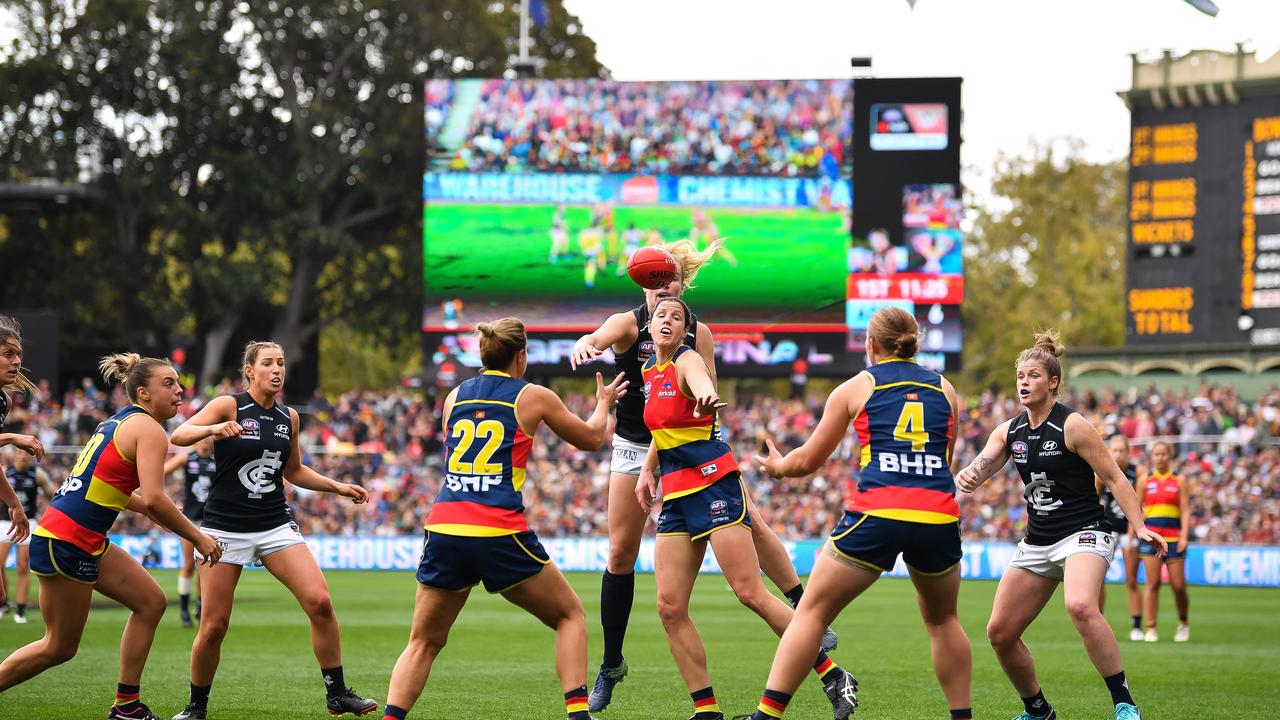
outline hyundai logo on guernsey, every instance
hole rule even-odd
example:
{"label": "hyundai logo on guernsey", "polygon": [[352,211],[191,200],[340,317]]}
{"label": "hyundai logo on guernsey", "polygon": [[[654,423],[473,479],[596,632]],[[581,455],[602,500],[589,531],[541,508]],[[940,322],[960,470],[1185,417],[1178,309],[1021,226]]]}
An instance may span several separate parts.
{"label": "hyundai logo on guernsey", "polygon": [[1041,444],[1039,455],[1043,457],[1046,456],[1054,456],[1061,455],[1062,451],[1058,447],[1057,441],[1049,440]]}
{"label": "hyundai logo on guernsey", "polygon": [[245,439],[260,439],[260,426],[258,420],[251,418],[246,418],[240,422],[242,430],[241,437]]}
{"label": "hyundai logo on guernsey", "polygon": [[291,428],[289,424],[281,423],[275,427],[275,436],[279,438],[286,439],[290,439],[290,432]]}

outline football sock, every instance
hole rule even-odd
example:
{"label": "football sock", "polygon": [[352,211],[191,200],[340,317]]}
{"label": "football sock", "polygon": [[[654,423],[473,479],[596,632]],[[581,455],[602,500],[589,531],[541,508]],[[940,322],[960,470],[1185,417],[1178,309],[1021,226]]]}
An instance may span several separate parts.
{"label": "football sock", "polygon": [[603,666],[613,668],[620,666],[623,661],[622,648],[634,599],[635,573],[621,574],[614,574],[606,570],[603,575],[601,586],[601,607],[600,612],[604,643]]}
{"label": "football sock", "polygon": [[1046,717],[1052,712],[1052,707],[1045,698],[1041,689],[1034,696],[1022,698],[1027,714],[1038,717]]}
{"label": "football sock", "polygon": [[1129,691],[1124,671],[1122,671],[1104,679],[1112,697],[1113,704],[1117,705],[1124,703],[1136,706]]}

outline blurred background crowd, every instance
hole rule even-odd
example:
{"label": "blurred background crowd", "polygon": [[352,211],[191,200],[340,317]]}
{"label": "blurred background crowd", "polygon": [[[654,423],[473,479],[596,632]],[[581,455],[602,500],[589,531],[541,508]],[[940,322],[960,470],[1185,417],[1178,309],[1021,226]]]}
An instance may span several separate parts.
{"label": "blurred background crowd", "polygon": [[[1104,435],[1123,434],[1132,440],[1134,464],[1146,465],[1146,450],[1156,437],[1171,441],[1177,453],[1176,471],[1189,481],[1195,541],[1210,543],[1280,543],[1280,390],[1274,388],[1252,403],[1242,402],[1230,387],[1204,385],[1193,392],[1169,393],[1153,389],[1067,395],[1062,401],[1083,413]],[[319,393],[297,407],[304,421],[300,441],[308,463],[322,473],[370,488],[372,500],[369,506],[354,506],[344,499],[291,487],[290,505],[306,534],[416,534],[440,486],[442,454],[438,397],[408,391],[350,393],[328,399]],[[820,537],[836,524],[846,499],[856,491],[856,450],[852,432],[823,469],[809,477],[777,481],[759,472],[752,458],[768,435],[785,451],[803,442],[821,415],[826,394],[814,392],[785,401],[745,386],[728,386],[731,405],[722,412],[722,423],[760,510],[784,539]],[[605,535],[609,451],[580,452],[544,433],[537,436],[524,492],[530,525],[543,536]],[[61,397],[53,397],[46,387],[12,410],[6,430],[36,434],[51,452],[41,464],[58,483],[95,426],[126,402],[120,390],[105,394],[87,379]],[[1016,540],[1024,533],[1026,518],[1021,483],[1011,464],[972,495],[960,495],[964,538],[978,540]],[[989,393],[964,399],[956,450],[962,464],[970,461],[996,425],[1022,410],[1014,397]],[[238,383],[228,380],[189,400],[174,425],[197,410],[206,397],[238,390]],[[148,532],[152,524],[144,517],[124,512],[114,528],[118,532]],[[583,416],[589,412],[593,398],[571,390],[564,392],[569,407]],[[181,469],[168,479],[172,495],[181,503],[183,478]]]}

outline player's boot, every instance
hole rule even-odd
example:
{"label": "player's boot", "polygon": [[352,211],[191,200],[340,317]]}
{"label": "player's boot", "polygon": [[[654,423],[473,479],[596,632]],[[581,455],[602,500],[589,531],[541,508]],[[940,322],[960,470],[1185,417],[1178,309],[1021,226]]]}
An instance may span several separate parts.
{"label": "player's boot", "polygon": [[859,685],[853,675],[842,668],[837,667],[823,682],[823,690],[832,705],[834,720],[844,720],[850,716],[858,706],[858,700],[856,694]]}
{"label": "player's boot", "polygon": [[207,705],[193,702],[190,702],[184,710],[173,716],[172,720],[206,720],[207,714]]}
{"label": "player's boot", "polygon": [[1154,627],[1148,627],[1144,634],[1143,641],[1150,643],[1158,642],[1158,633]]}
{"label": "player's boot", "polygon": [[589,712],[598,712],[603,710],[610,704],[614,687],[624,679],[629,672],[629,668],[624,658],[618,667],[609,668],[601,665],[588,699]]}
{"label": "player's boot", "polygon": [[1115,706],[1114,720],[1141,720],[1141,714],[1136,706],[1128,703],[1120,703]]}
{"label": "player's boot", "polygon": [[1134,627],[1130,630],[1129,639],[1132,641],[1142,641],[1144,637],[1143,631],[1139,628]]}
{"label": "player's boot", "polygon": [[1012,720],[1057,720],[1056,709],[1051,709],[1047,716],[1032,715],[1024,712]]}
{"label": "player's boot", "polygon": [[193,623],[191,615],[188,611],[183,611],[181,614],[181,621],[182,627],[187,628],[193,628]]}
{"label": "player's boot", "polygon": [[832,628],[828,627],[824,629],[821,644],[821,650],[826,653],[829,653],[837,648],[838,644],[838,636]]}
{"label": "player's boot", "polygon": [[122,706],[113,705],[109,711],[107,717],[108,720],[165,720],[157,716],[144,704],[140,702],[130,703],[129,709],[125,710]]}
{"label": "player's boot", "polygon": [[17,624],[27,624],[28,620],[24,612],[15,612],[14,622]]}
{"label": "player's boot", "polygon": [[704,711],[703,713],[696,713],[688,720],[725,720],[725,716],[720,712],[709,713]]}
{"label": "player's boot", "polygon": [[1185,623],[1179,623],[1175,632],[1174,638],[1174,642],[1186,642],[1190,640],[1190,632],[1189,625]]}
{"label": "player's boot", "polygon": [[341,694],[327,698],[328,711],[331,716],[337,716],[349,713],[360,716],[370,713],[377,709],[378,705],[375,700],[361,697],[351,688],[347,686]]}

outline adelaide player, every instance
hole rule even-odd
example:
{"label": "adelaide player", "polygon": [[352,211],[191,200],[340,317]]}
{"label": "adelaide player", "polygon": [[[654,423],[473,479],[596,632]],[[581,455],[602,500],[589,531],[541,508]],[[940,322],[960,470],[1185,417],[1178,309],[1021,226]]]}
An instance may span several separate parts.
{"label": "adelaide player", "polygon": [[562,684],[567,720],[588,720],[586,687],[587,637],[584,612],[579,599],[528,526],[521,493],[535,433],[542,424],[574,447],[592,452],[604,446],[610,408],[627,390],[622,373],[606,386],[597,372],[596,407],[587,422],[576,417],[551,390],[522,380],[528,365],[527,338],[522,321],[512,317],[477,325],[483,373],[460,384],[445,399],[443,410],[446,473],[444,484],[428,515],[409,642],[393,668],[384,719],[403,720],[423,691],[431,669],[473,587],[481,583],[489,593],[498,593],[556,631],[556,669]]}
{"label": "adelaide player", "polygon": [[949,468],[959,410],[954,387],[942,376],[915,363],[921,333],[914,316],[898,307],[878,310],[869,321],[867,349],[871,366],[833,391],[811,439],[783,457],[768,439],[769,457],[757,457],[766,473],[778,478],[807,476],[817,471],[842,442],[852,421],[861,447],[858,489],[815,564],[805,598],[779,644],[761,701],[750,720],[770,720],[781,717],[802,679],[825,626],[903,556],[916,592],[919,609],[931,644],[934,671],[949,706],[952,720],[971,718],[971,648],[956,614],[962,552],[954,481]]}
{"label": "adelaide player", "polygon": [[1092,662],[1110,691],[1115,720],[1137,720],[1141,717],[1129,689],[1116,639],[1099,608],[1099,597],[1105,574],[1115,550],[1111,527],[1098,500],[1093,477],[1099,476],[1118,502],[1135,537],[1165,551],[1164,539],[1143,525],[1140,502],[1094,427],[1079,413],[1057,401],[1062,389],[1061,347],[1053,330],[1037,334],[1034,346],[1021,352],[1015,364],[1017,385],[1024,412],[996,427],[980,455],[957,475],[957,486],[970,494],[1012,458],[1025,487],[1027,531],[998,586],[986,633],[1001,665],[1024,704],[1024,712],[1016,720],[1054,719],[1057,713],[1045,697],[1036,675],[1034,660],[1021,636],[1050,600],[1059,585],[1063,585],[1066,609]]}
{"label": "adelaide player", "polygon": [[[642,368],[645,393],[644,419],[653,437],[635,489],[641,508],[647,513],[658,494],[653,470],[661,468],[661,506],[654,552],[658,612],[666,632],[669,648],[692,699],[695,720],[724,720],[709,677],[706,650],[689,613],[690,596],[709,545],[726,579],[739,601],[766,622],[780,637],[794,616],[793,609],[766,590],[760,578],[760,566],[751,533],[745,485],[730,446],[721,439],[717,411],[723,406],[705,361],[683,342],[693,316],[682,299],[670,297],[656,303],[651,321],[655,351]],[[806,660],[820,679],[836,720],[844,720],[856,709],[856,680],[818,648],[822,628],[818,625],[814,645]]]}
{"label": "adelaide player", "polygon": [[13,652],[0,666],[0,692],[73,658],[79,647],[95,590],[131,610],[120,643],[120,666],[115,701],[107,714],[109,720],[158,720],[140,699],[141,678],[155,633],[166,606],[164,592],[147,571],[125,551],[111,544],[106,534],[124,508],[143,514],[193,543],[210,565],[216,563],[222,552],[215,537],[198,531],[165,494],[163,467],[169,444],[162,424],[175,415],[182,401],[182,389],[176,372],[168,361],[127,353],[104,357],[99,367],[108,383],[123,382],[130,404],[99,425],[75,461],[68,476],[40,518],[31,543],[31,570],[40,577],[40,606],[45,625],[44,637]]}
{"label": "adelaide player", "polygon": [[1187,642],[1190,638],[1188,619],[1189,600],[1185,572],[1186,545],[1189,539],[1191,515],[1189,494],[1185,478],[1173,472],[1174,453],[1170,444],[1161,441],[1154,444],[1150,452],[1152,471],[1139,486],[1141,499],[1147,526],[1162,537],[1168,545],[1168,553],[1160,553],[1155,545],[1146,541],[1139,544],[1138,551],[1145,568],[1146,582],[1144,605],[1146,624],[1143,640],[1147,642],[1158,642],[1157,624],[1162,571],[1167,569],[1178,616],[1178,623],[1174,637],[1174,642]]}
{"label": "adelaide player", "polygon": [[[604,642],[603,659],[591,692],[591,712],[602,711],[611,701],[614,688],[630,671],[622,652],[634,596],[634,569],[648,515],[636,504],[633,492],[652,437],[644,421],[645,398],[638,390],[643,384],[640,367],[654,355],[654,339],[649,325],[656,303],[665,298],[679,298],[693,286],[699,272],[724,245],[718,238],[700,253],[692,241],[684,240],[657,246],[675,258],[679,274],[664,286],[644,289],[644,302],[634,309],[611,315],[598,329],[576,341],[570,361],[573,368],[593,361],[610,348],[614,353],[617,370],[624,372],[633,390],[618,402],[608,488],[609,554],[601,585],[601,620]],[[747,499],[752,536],[762,570],[795,607],[804,593],[802,584],[780,539],[755,508],[748,493]],[[701,356],[714,382],[715,377],[714,340],[710,329],[691,314],[682,342]],[[823,647],[828,652],[836,647],[838,637],[829,630],[824,636]]]}

